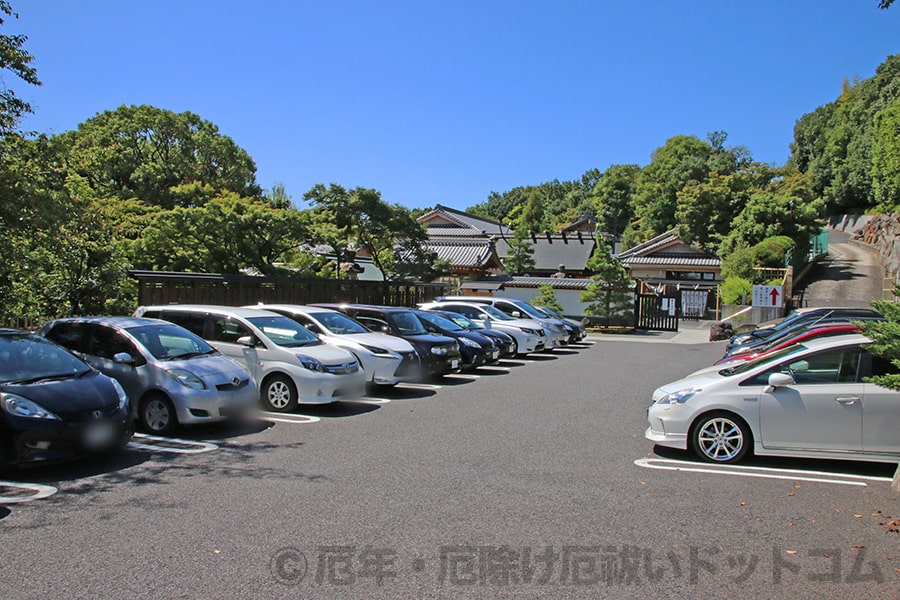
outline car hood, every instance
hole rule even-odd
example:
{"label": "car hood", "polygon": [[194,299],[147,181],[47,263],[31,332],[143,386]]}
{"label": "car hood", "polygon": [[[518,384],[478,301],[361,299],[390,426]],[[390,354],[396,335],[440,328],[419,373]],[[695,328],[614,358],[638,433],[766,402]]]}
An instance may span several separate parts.
{"label": "car hood", "polygon": [[323,337],[324,341],[346,342],[376,347],[399,353],[404,352],[412,352],[415,350],[409,342],[401,338],[383,333],[373,332],[365,332],[367,333],[343,334],[331,334]]}
{"label": "car hood", "polygon": [[524,327],[531,329],[541,330],[541,324],[534,320],[524,319],[510,319],[512,320],[496,321],[491,322],[492,327],[500,329],[504,327],[515,327],[519,328]]}
{"label": "car hood", "polygon": [[119,402],[118,394],[108,377],[96,371],[91,371],[83,376],[59,380],[51,380],[41,383],[19,385],[9,384],[0,385],[0,391],[18,395],[35,402],[52,413],[67,413],[96,410]]}
{"label": "car hood", "polygon": [[657,388],[653,395],[653,399],[655,400],[664,395],[684,390],[693,389],[703,389],[722,380],[723,376],[718,373],[723,367],[718,366],[704,369],[691,374],[686,377],[664,385]]}
{"label": "car hood", "polygon": [[231,381],[234,377],[245,379],[249,377],[249,372],[232,360],[222,355],[209,355],[183,359],[165,360],[160,363],[165,369],[184,369],[207,381],[221,380]]}
{"label": "car hood", "polygon": [[298,348],[284,348],[296,354],[318,359],[321,363],[331,365],[341,364],[350,361],[356,360],[349,352],[341,348],[325,344],[317,344],[319,345],[296,347]]}

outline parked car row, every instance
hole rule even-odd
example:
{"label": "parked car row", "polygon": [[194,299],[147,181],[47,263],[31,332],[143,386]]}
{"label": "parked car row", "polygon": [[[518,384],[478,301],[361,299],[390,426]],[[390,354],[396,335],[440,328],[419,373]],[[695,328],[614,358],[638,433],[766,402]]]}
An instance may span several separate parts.
{"label": "parked car row", "polygon": [[[900,457],[900,444],[893,423],[900,407],[900,393],[872,383],[870,377],[898,371],[892,363],[868,351],[871,340],[861,333],[861,327],[846,320],[883,319],[878,313],[864,309],[812,309],[794,312],[779,324],[733,338],[722,361],[655,390],[648,412],[647,439],[661,446],[691,451],[703,460],[718,463],[736,463],[751,454],[807,458],[824,458],[895,463]],[[734,353],[740,342],[752,341],[743,353]]]}
{"label": "parked car row", "polygon": [[[67,318],[47,322],[35,333],[0,329],[0,404],[4,417],[0,425],[0,466],[61,459],[97,451],[107,451],[129,443],[136,423],[151,434],[167,435],[180,426],[244,417],[258,407],[277,412],[293,411],[299,404],[322,404],[362,397],[368,388],[387,387],[498,363],[501,358],[554,348],[582,338],[584,330],[519,301],[493,304],[465,297],[409,308],[348,304],[224,306],[190,305],[141,306],[132,316]],[[473,319],[452,309],[469,312]]]}

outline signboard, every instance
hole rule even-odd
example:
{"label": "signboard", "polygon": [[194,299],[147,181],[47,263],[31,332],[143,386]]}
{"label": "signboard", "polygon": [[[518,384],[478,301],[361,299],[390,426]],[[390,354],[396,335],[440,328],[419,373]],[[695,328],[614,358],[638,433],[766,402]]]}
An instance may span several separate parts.
{"label": "signboard", "polygon": [[752,289],[752,307],[780,307],[783,303],[782,286],[776,286],[754,285]]}

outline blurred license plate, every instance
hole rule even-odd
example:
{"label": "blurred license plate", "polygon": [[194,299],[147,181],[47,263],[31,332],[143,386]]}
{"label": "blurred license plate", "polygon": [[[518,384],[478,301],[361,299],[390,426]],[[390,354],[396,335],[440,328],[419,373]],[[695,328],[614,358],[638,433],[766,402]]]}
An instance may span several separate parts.
{"label": "blurred license plate", "polygon": [[454,369],[458,368],[459,364],[459,361],[457,360],[452,360],[451,363],[451,368]]}
{"label": "blurred license plate", "polygon": [[112,423],[107,422],[93,424],[86,429],[84,433],[84,442],[85,446],[91,449],[97,449],[106,447],[112,445],[116,437],[116,429]]}

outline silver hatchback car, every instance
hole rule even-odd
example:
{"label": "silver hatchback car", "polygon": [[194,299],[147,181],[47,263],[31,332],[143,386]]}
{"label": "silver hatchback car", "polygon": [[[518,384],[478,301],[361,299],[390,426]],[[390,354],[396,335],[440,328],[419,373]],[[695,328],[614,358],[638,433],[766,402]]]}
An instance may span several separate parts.
{"label": "silver hatchback car", "polygon": [[244,415],[254,408],[258,399],[255,381],[246,369],[224,356],[202,339],[180,326],[156,319],[125,317],[63,318],[48,322],[39,329],[39,334],[73,351],[96,369],[118,381],[131,399],[132,409],[143,428],[152,434],[167,434],[180,425],[219,421]]}

